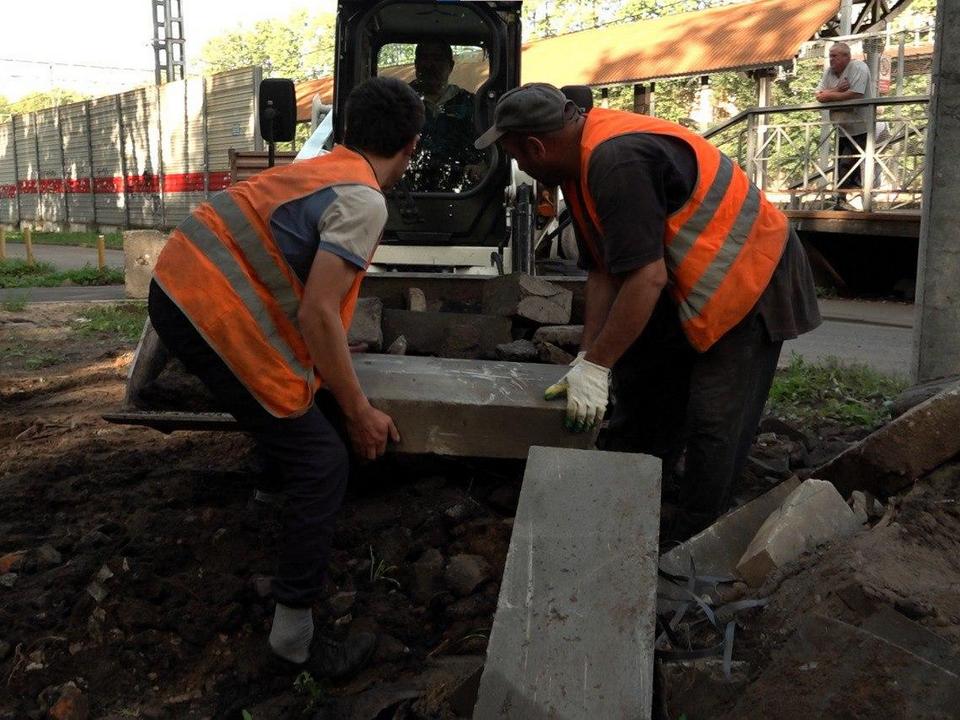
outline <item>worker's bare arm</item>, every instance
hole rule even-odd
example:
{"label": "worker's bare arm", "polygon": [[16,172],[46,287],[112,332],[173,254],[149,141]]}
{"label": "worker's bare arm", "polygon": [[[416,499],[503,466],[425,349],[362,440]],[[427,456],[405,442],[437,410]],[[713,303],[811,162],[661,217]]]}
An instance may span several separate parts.
{"label": "worker's bare arm", "polygon": [[646,326],[667,281],[667,272],[665,262],[661,259],[621,276],[620,286],[603,326],[585,357],[591,362],[608,368],[612,367],[639,336]]}
{"label": "worker's bare arm", "polygon": [[352,365],[346,334],[341,322],[340,311],[342,302],[355,280],[358,268],[332,253],[320,251],[313,262],[298,314],[298,320],[313,361],[327,387],[334,395],[347,420],[348,431],[356,451],[370,460],[384,453],[388,437],[399,442],[399,435],[390,417],[372,407],[362,391]]}
{"label": "worker's bare arm", "polygon": [[584,329],[581,342],[581,351],[589,351],[604,325],[619,288],[620,281],[617,277],[601,271],[591,270],[588,274],[585,291],[586,297],[586,303],[584,323]]}
{"label": "worker's bare arm", "polygon": [[846,101],[864,98],[864,94],[847,90],[846,91],[834,90],[821,90],[816,93],[816,99],[821,103]]}

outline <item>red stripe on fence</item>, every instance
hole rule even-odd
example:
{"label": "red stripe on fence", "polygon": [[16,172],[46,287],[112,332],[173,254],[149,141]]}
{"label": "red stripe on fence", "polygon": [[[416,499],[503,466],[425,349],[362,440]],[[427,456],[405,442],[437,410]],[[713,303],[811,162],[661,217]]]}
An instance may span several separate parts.
{"label": "red stripe on fence", "polygon": [[231,184],[230,171],[218,171],[207,174],[201,172],[169,174],[164,176],[149,175],[105,176],[93,178],[61,179],[22,180],[15,184],[0,185],[0,198],[12,198],[18,194],[55,193],[91,193],[91,187],[95,194],[150,193],[159,193],[162,187],[164,192],[203,192],[205,176],[210,191],[216,192],[227,188]]}

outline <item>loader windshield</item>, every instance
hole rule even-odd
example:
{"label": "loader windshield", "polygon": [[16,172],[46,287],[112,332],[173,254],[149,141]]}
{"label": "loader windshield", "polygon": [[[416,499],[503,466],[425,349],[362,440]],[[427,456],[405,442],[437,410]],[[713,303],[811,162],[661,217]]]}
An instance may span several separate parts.
{"label": "loader windshield", "polygon": [[467,45],[451,45],[441,41],[427,39],[416,43],[392,43],[381,47],[378,56],[378,74],[400,78],[409,83],[425,102],[426,118],[419,146],[405,178],[410,190],[420,192],[460,193],[479,185],[489,168],[488,151],[477,151],[472,145],[479,134],[476,123],[476,91],[489,77],[489,60],[483,47]]}

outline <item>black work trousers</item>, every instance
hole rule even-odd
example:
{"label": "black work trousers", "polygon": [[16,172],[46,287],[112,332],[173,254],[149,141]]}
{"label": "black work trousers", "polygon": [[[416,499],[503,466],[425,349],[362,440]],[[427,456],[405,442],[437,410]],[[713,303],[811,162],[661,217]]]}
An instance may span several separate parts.
{"label": "black work trousers", "polygon": [[[708,519],[718,517],[729,505],[732,484],[744,468],[774,375],[782,343],[770,341],[759,313],[755,310],[704,353],[696,353],[685,338],[674,302],[664,292],[644,332],[613,368],[612,381],[614,405],[608,426],[597,442],[605,450],[648,453],[663,458],[665,496],[671,488],[675,494],[671,499],[690,512]],[[682,475],[673,474],[682,454],[684,458]]]}
{"label": "black work trousers", "polygon": [[271,585],[276,601],[291,607],[308,607],[320,596],[326,572],[336,515],[342,503],[348,478],[349,462],[339,409],[331,395],[324,391],[318,392],[315,404],[303,416],[278,419],[265,411],[196,330],[188,319],[156,283],[151,282],[148,307],[151,323],[171,354],[181,360],[188,371],[200,378],[221,405],[237,419],[243,429],[252,435],[265,461],[268,475],[275,481],[270,489],[281,494],[284,500],[281,511],[282,533],[277,573]]}

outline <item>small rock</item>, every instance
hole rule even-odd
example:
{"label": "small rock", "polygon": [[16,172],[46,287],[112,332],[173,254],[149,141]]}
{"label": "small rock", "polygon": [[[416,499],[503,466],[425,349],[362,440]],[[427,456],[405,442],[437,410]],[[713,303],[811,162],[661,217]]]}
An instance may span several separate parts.
{"label": "small rock", "polygon": [[860,491],[854,491],[851,496],[849,503],[857,519],[860,524],[866,524],[870,519],[867,507],[867,499],[864,493]]}
{"label": "small rock", "polygon": [[87,720],[90,712],[89,699],[71,682],[63,686],[59,699],[49,711],[49,719],[54,720]]}
{"label": "small rock", "polygon": [[87,592],[97,603],[101,603],[109,594],[107,590],[98,582],[91,582],[87,587]]}
{"label": "small rock", "polygon": [[36,553],[36,557],[41,567],[51,567],[59,565],[62,561],[62,554],[49,544],[44,544],[37,549]]}
{"label": "small rock", "polygon": [[18,574],[14,572],[8,572],[0,575],[0,586],[7,588],[13,588],[16,583],[18,578]]}
{"label": "small rock", "polygon": [[515,484],[504,484],[494,489],[487,498],[487,502],[495,509],[506,514],[514,515],[516,511],[519,495],[519,487]]}
{"label": "small rock", "polygon": [[105,545],[111,541],[109,536],[99,530],[93,530],[83,536],[78,543],[78,547],[83,549]]}
{"label": "small rock", "polygon": [[446,617],[451,620],[465,620],[492,612],[496,606],[496,601],[482,594],[475,594],[468,597],[462,598],[447,606],[445,613]]}
{"label": "small rock", "polygon": [[5,661],[9,655],[12,649],[12,645],[8,642],[4,640],[0,640],[0,662]]}
{"label": "small rock", "polygon": [[444,557],[436,548],[428,548],[413,565],[413,580],[411,590],[411,594],[417,602],[426,603],[436,594],[442,591],[441,581],[443,576]]}
{"label": "small rock", "polygon": [[350,612],[355,603],[357,592],[338,592],[329,598],[327,602],[334,617],[340,617]]}
{"label": "small rock", "polygon": [[574,360],[574,356],[554,344],[546,342],[536,342],[539,358],[542,362],[547,363],[561,365],[568,365]]}
{"label": "small rock", "polygon": [[539,352],[537,346],[532,342],[528,340],[515,340],[513,342],[497,345],[496,352],[498,358],[504,360],[518,362],[531,362],[539,359]]}
{"label": "small rock", "polygon": [[388,662],[394,662],[402,660],[410,655],[410,648],[394,636],[381,632],[378,636],[377,644],[372,662],[377,664]]}
{"label": "small rock", "polygon": [[476,555],[461,554],[452,557],[447,565],[444,578],[449,588],[462,597],[470,596],[478,585],[489,579],[491,570],[489,564],[482,556]]}
{"label": "small rock", "polygon": [[406,290],[405,296],[406,294],[407,309],[416,312],[425,312],[427,309],[427,305],[425,295],[422,289],[414,287],[411,287]]}
{"label": "small rock", "polygon": [[380,298],[360,298],[356,303],[354,315],[348,333],[348,341],[350,345],[366,345],[370,350],[379,351],[383,342],[382,322],[383,304]]}
{"label": "small rock", "polygon": [[113,577],[114,577],[114,573],[107,565],[103,565],[97,574],[97,580],[101,582],[105,582]]}
{"label": "small rock", "polygon": [[387,353],[393,355],[406,355],[408,343],[405,336],[401,334],[391,343],[387,350]]}

